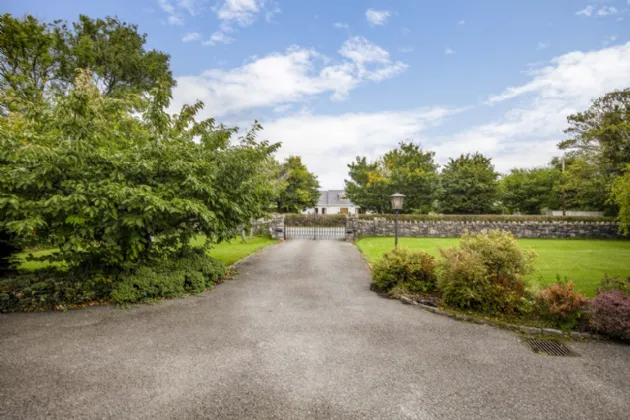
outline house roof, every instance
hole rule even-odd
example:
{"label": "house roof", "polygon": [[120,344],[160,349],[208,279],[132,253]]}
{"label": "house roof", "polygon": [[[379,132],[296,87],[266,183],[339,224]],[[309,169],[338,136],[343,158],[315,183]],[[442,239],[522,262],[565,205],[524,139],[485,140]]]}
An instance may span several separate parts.
{"label": "house roof", "polygon": [[318,207],[335,206],[344,206],[353,207],[355,206],[349,199],[340,197],[345,196],[345,190],[328,190],[326,191],[321,191],[320,199],[317,204]]}

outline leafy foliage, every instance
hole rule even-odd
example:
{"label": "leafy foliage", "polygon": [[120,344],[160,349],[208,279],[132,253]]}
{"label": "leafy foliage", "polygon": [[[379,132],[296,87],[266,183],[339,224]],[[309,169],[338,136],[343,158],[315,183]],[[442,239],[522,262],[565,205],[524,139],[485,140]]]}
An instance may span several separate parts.
{"label": "leafy foliage", "polygon": [[569,330],[574,328],[585,316],[584,311],[589,300],[578,292],[574,290],[574,282],[565,280],[549,286],[541,291],[536,297],[542,316],[551,321],[557,326],[563,329]]}
{"label": "leafy foliage", "polygon": [[[511,222],[515,223],[538,222],[552,223],[575,222],[603,222],[612,223],[615,219],[611,217],[569,216],[564,217],[558,216],[536,215],[529,215],[525,216],[519,215],[503,215],[495,214],[473,215],[445,215],[429,214],[425,215],[419,214],[398,215],[401,221],[414,222],[437,222],[441,221],[452,222],[456,221],[474,223],[492,223]],[[382,218],[390,220],[394,220],[396,215],[386,214],[363,214],[358,217],[364,220],[372,220],[376,218]]]}
{"label": "leafy foliage", "polygon": [[626,340],[630,340],[630,295],[617,291],[608,291],[599,294],[591,300],[591,321],[593,325],[599,333],[607,335],[611,337]]}
{"label": "leafy foliage", "polygon": [[443,212],[449,214],[459,213],[468,214],[482,214],[496,212],[495,204],[498,199],[498,175],[491,163],[491,159],[485,157],[479,153],[462,155],[456,159],[451,159],[443,169],[440,178],[439,208]]}
{"label": "leafy foliage", "polygon": [[434,257],[423,251],[414,251],[403,249],[396,249],[384,254],[382,259],[375,263],[373,267],[373,285],[376,290],[384,292],[402,294],[409,293],[413,294],[430,292],[436,289],[436,276],[435,271],[436,263]]}
{"label": "leafy foliage", "polygon": [[595,100],[587,111],[568,116],[569,127],[565,132],[573,137],[560,143],[558,148],[583,155],[592,157],[596,163],[606,175],[619,175],[630,161],[630,88],[624,90],[611,92]]}
{"label": "leafy foliage", "polygon": [[321,215],[293,214],[289,214],[285,216],[285,225],[292,226],[296,226],[309,227],[313,226],[330,227],[344,227],[346,224],[346,215],[341,214]]}
{"label": "leafy foliage", "polygon": [[442,257],[438,282],[444,303],[455,308],[475,310],[492,314],[507,314],[517,312],[523,304],[527,285],[523,277],[532,271],[535,254],[531,251],[521,249],[514,238],[510,233],[492,229],[486,233],[463,234],[458,248],[440,249]]}
{"label": "leafy foliage", "polygon": [[121,274],[111,293],[112,302],[124,305],[137,302],[157,299],[177,297],[182,295],[199,293],[225,278],[226,269],[224,264],[206,255],[203,249],[198,249],[186,253],[174,259],[159,264],[148,266],[142,266],[128,273]]}
{"label": "leafy foliage", "polygon": [[277,197],[277,205],[278,211],[288,213],[296,213],[310,207],[315,207],[320,197],[319,184],[317,176],[308,171],[307,167],[303,164],[299,156],[290,156],[280,167],[280,179],[284,185],[281,189]]}
{"label": "leafy foliage", "polygon": [[617,276],[608,276],[607,273],[600,283],[596,290],[597,294],[613,291],[618,291],[630,295],[630,277],[624,278]]}
{"label": "leafy foliage", "polygon": [[566,196],[566,205],[568,209],[585,210],[607,210],[609,214],[611,209],[607,209],[606,203],[608,191],[608,180],[596,162],[584,156],[574,156],[566,160],[566,168],[555,187],[555,191],[560,195],[563,191]]}
{"label": "leafy foliage", "polygon": [[66,22],[58,21],[50,23],[42,22],[30,15],[17,19],[7,13],[0,17],[0,86],[10,94],[32,103],[38,103],[57,91],[66,92],[74,84],[77,69],[87,69],[103,88],[103,95],[122,95],[129,92],[147,92],[159,84],[170,89],[175,83],[169,68],[169,56],[159,51],[144,49],[146,35],[137,33],[137,26],[122,22],[116,18],[92,19],[81,14],[78,21],[73,23],[71,30]]}
{"label": "leafy foliage", "polygon": [[0,227],[0,276],[8,273],[14,270],[18,262],[15,256],[21,249],[21,248],[17,242],[15,236],[8,232],[7,230]]}
{"label": "leafy foliage", "polygon": [[619,208],[618,219],[620,226],[620,231],[626,235],[630,232],[630,163],[626,168],[626,169],[623,175],[616,178],[612,184],[610,196],[610,201],[614,203]]}
{"label": "leafy foliage", "polygon": [[78,269],[62,270],[54,268],[41,269],[34,272],[15,273],[0,280],[0,312],[45,310],[50,309],[63,309],[73,306],[90,304],[101,302],[110,302],[126,304],[155,299],[168,298],[201,292],[224,279],[226,275],[226,268],[223,263],[208,256],[202,248],[183,251],[168,260],[156,261],[149,265],[141,265],[114,274],[104,275],[94,271]]}
{"label": "leafy foliage", "polygon": [[64,309],[73,306],[97,303],[101,301],[108,300],[111,287],[113,281],[111,277],[79,270],[59,270],[55,268],[46,268],[35,272],[13,273],[0,279],[0,312],[25,311],[36,311],[54,309]]}
{"label": "leafy foliage", "polygon": [[346,186],[345,190],[350,200],[364,210],[382,213],[392,213],[390,195],[398,192],[406,195],[403,212],[428,212],[432,206],[438,182],[437,165],[434,161],[435,152],[425,152],[416,144],[403,142],[395,149],[389,152],[374,162],[368,163],[366,157],[357,157],[355,162],[348,165],[350,180],[345,181]]}
{"label": "leafy foliage", "polygon": [[102,97],[88,73],[82,72],[78,77],[74,87],[68,94],[48,101],[34,113],[28,112],[29,105],[14,100],[16,110],[1,120],[0,159],[0,208],[9,231],[25,240],[48,241],[59,248],[58,253],[42,257],[50,261],[62,260],[71,265],[82,265],[105,271],[118,270],[145,261],[167,257],[188,245],[193,234],[204,233],[211,244],[232,238],[236,228],[263,214],[263,207],[270,194],[268,171],[273,152],[280,146],[254,140],[261,127],[257,123],[235,145],[229,141],[236,130],[215,125],[212,119],[197,122],[194,117],[203,105],[184,106],[180,114],[171,117],[164,111],[170,100],[170,89],[153,88],[142,119],[133,116],[134,105],[143,101],[138,95],[128,95],[118,98]]}
{"label": "leafy foliage", "polygon": [[502,203],[511,213],[533,214],[539,214],[545,209],[557,209],[561,207],[561,202],[560,195],[554,189],[560,178],[561,173],[557,168],[551,167],[543,167],[545,168],[523,169],[512,169],[511,172],[500,180],[500,195]]}

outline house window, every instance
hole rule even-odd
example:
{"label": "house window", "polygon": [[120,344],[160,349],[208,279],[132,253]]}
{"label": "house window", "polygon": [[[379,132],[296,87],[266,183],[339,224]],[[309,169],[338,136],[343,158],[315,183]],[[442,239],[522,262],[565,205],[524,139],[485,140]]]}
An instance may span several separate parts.
{"label": "house window", "polygon": [[318,214],[319,210],[319,208],[315,208],[315,214]]}
{"label": "house window", "polygon": [[326,214],[326,208],[322,208],[322,213],[320,214]]}

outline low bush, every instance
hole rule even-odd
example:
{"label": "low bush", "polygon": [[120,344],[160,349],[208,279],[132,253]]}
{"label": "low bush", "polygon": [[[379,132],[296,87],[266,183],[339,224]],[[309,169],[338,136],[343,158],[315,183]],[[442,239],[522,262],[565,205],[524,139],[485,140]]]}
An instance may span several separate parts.
{"label": "low bush", "polygon": [[112,282],[111,278],[97,274],[88,275],[75,271],[63,271],[52,267],[35,271],[15,273],[0,280],[0,312],[27,311],[34,311],[54,309],[64,309],[71,306],[77,306],[109,299],[109,292]]}
{"label": "low bush", "polygon": [[628,295],[630,295],[630,277],[624,279],[624,278],[617,276],[608,276],[606,273],[605,276],[601,281],[599,285],[596,290],[597,294],[610,291],[618,291]]}
{"label": "low bush", "polygon": [[536,297],[536,301],[542,317],[550,321],[556,326],[562,329],[567,330],[572,329],[585,319],[585,309],[589,300],[580,293],[574,289],[574,282],[565,280],[549,286],[542,290]]}
{"label": "low bush", "polygon": [[410,294],[426,293],[435,290],[436,284],[436,276],[435,271],[436,263],[434,257],[423,251],[414,251],[403,249],[396,249],[384,254],[382,259],[376,262],[373,267],[373,289],[383,292],[397,294],[412,293]]}
{"label": "low bush", "polygon": [[[526,215],[476,214],[452,214],[448,215],[442,214],[400,214],[398,220],[408,222],[457,222],[480,223],[495,223],[516,222],[520,223],[531,222],[561,223],[566,222],[603,222],[614,223],[616,218],[604,216],[599,217],[581,216],[566,216]],[[372,220],[376,218],[383,218],[389,220],[395,220],[395,214],[364,214],[358,216],[362,220]]]}
{"label": "low bush", "polygon": [[203,249],[195,249],[184,252],[177,257],[166,262],[158,261],[110,276],[101,274],[97,271],[78,267],[67,270],[62,270],[54,267],[28,272],[20,272],[0,279],[0,312],[25,311],[60,309],[99,302],[111,302],[124,305],[142,301],[179,296],[198,293],[224,279],[227,271],[223,263],[207,255]]}
{"label": "low bush", "polygon": [[310,227],[316,226],[321,227],[342,227],[346,225],[347,216],[343,214],[319,215],[309,214],[285,214],[285,225],[289,226]]}
{"label": "low bush", "polygon": [[15,236],[4,229],[0,226],[0,275],[5,275],[13,271],[16,267],[18,263],[17,254],[21,250],[16,240]]}
{"label": "low bush", "polygon": [[492,230],[485,233],[463,233],[459,248],[439,249],[443,258],[441,263],[438,284],[444,303],[455,308],[474,310],[492,314],[508,314],[518,312],[527,305],[525,275],[533,270],[533,260],[535,256],[533,251],[521,249],[511,233],[497,230]]}
{"label": "low bush", "polygon": [[150,266],[142,266],[132,271],[120,274],[111,292],[111,302],[124,305],[137,302],[199,293],[226,277],[226,268],[224,264],[208,256],[203,250],[199,249],[188,252],[175,260]]}
{"label": "low bush", "polygon": [[617,291],[608,291],[599,294],[591,300],[591,322],[593,326],[599,333],[615,338],[625,340],[630,340],[630,295]]}

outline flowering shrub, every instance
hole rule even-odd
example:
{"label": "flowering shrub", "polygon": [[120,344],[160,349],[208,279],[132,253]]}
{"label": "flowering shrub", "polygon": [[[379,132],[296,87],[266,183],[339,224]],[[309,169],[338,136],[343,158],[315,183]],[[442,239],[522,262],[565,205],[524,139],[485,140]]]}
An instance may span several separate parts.
{"label": "flowering shrub", "polygon": [[441,249],[442,260],[438,285],[442,293],[443,302],[450,306],[462,309],[470,309],[493,314],[501,314],[519,312],[526,302],[525,296],[526,284],[523,276],[532,270],[535,255],[532,251],[521,249],[511,233],[492,229],[486,233],[464,233],[459,248]]}
{"label": "flowering shrub", "polygon": [[591,300],[591,321],[593,325],[599,333],[607,335],[611,337],[626,340],[630,340],[630,295],[617,291],[609,291],[601,293]]}
{"label": "flowering shrub", "polygon": [[434,257],[423,251],[412,251],[404,249],[395,249],[395,250],[385,253],[382,259],[376,262],[373,267],[373,285],[376,290],[391,293],[420,293],[434,291],[436,284],[435,268],[436,264]]}
{"label": "flowering shrub", "polygon": [[562,329],[571,329],[575,327],[584,316],[584,310],[588,302],[587,298],[574,289],[574,281],[559,281],[558,283],[551,285],[544,289],[537,295],[536,299],[543,316]]}

